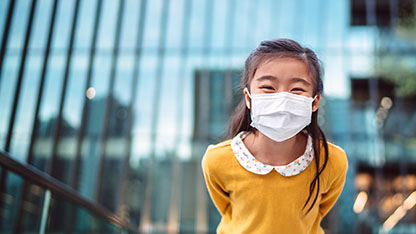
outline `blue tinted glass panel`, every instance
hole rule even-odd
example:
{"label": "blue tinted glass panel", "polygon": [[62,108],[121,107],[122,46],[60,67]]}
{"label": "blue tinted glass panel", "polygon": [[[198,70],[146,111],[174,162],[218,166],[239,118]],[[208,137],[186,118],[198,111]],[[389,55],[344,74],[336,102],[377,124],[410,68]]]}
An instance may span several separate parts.
{"label": "blue tinted glass panel", "polygon": [[119,55],[117,62],[117,71],[115,87],[114,94],[115,98],[123,105],[127,107],[130,102],[132,89],[131,85],[132,85],[133,72],[135,59],[134,55],[128,54],[124,55],[123,53],[123,55]]}
{"label": "blue tinted glass panel", "polygon": [[56,18],[54,34],[54,38],[52,43],[52,47],[58,49],[63,49],[67,48],[70,35],[72,27],[73,12],[75,4],[75,1],[71,0],[66,0],[68,1],[60,1],[58,6]]}
{"label": "blue tinted glass panel", "polygon": [[249,42],[248,46],[253,48],[263,40],[268,39],[272,39],[268,37],[271,30],[272,25],[271,16],[272,11],[271,10],[270,1],[268,0],[261,0],[263,1],[255,2],[253,7],[253,12],[255,11],[256,16],[257,20],[253,20],[252,26],[253,24],[253,27],[251,31],[251,38]]}
{"label": "blue tinted glass panel", "polygon": [[66,57],[58,52],[52,51],[48,64],[48,70],[45,79],[45,81],[39,116],[39,121],[34,151],[34,165],[43,170],[46,168],[51,156],[52,144],[52,140],[54,133],[56,130],[56,122],[58,114],[62,90],[63,75],[66,59]]}
{"label": "blue tinted glass panel", "polygon": [[3,67],[1,83],[0,84],[0,101],[2,104],[2,110],[0,113],[0,147],[3,148],[6,142],[7,133],[9,125],[10,116],[12,108],[15,92],[16,82],[16,78],[19,67],[21,57],[17,55],[13,55],[9,52],[10,53],[6,53]]}
{"label": "blue tinted glass panel", "polygon": [[[99,150],[99,145],[98,138],[97,134],[91,135],[93,134],[89,134],[83,138],[82,147],[81,164],[79,180],[79,191],[82,195],[88,199],[93,200],[95,193],[95,189],[98,169],[98,165],[99,157],[98,158]],[[98,124],[102,123],[102,119],[99,119]]]}
{"label": "blue tinted glass panel", "polygon": [[[172,161],[167,158],[157,161],[156,165],[152,168],[154,173],[154,179],[152,191],[151,201],[151,221],[154,223],[165,223],[168,221],[168,217],[170,205],[170,197],[172,185],[172,180],[171,182],[172,174],[172,170],[171,163]],[[147,189],[151,189],[148,186]]]}
{"label": "blue tinted glass panel", "polygon": [[38,92],[40,74],[42,67],[43,62],[43,58],[42,54],[29,53],[26,64],[25,69],[25,73],[23,79],[23,83],[21,88],[15,123],[12,140],[12,146],[10,150],[11,155],[16,158],[23,161],[26,159],[27,152],[29,148],[30,140],[33,127],[33,123],[35,111]]}
{"label": "blue tinted glass panel", "polygon": [[101,146],[101,137],[104,121],[109,88],[109,77],[111,65],[111,56],[104,54],[96,54],[96,58],[94,66],[91,88],[95,89],[95,95],[89,101],[89,115],[87,120],[86,133],[82,147],[82,160],[81,167],[80,188],[80,192],[86,197],[90,199],[94,197],[100,156],[101,152],[100,148]]}
{"label": "blue tinted glass panel", "polygon": [[86,96],[86,92],[85,88],[87,72],[88,68],[88,55],[83,52],[77,52],[73,54],[73,56],[70,71],[65,102],[65,105],[63,111],[65,120],[73,127],[78,128],[81,123],[83,103]]}
{"label": "blue tinted glass panel", "polygon": [[53,0],[41,0],[37,2],[37,7],[34,20],[33,22],[33,26],[31,34],[31,38],[29,48],[35,48],[39,49],[43,48],[47,45],[48,35],[51,17],[52,15],[52,10],[54,2]]}
{"label": "blue tinted glass panel", "polygon": [[10,2],[9,0],[3,0],[5,1],[0,1],[0,34],[0,38],[4,37],[3,36],[4,29],[6,22],[8,11],[9,6]]}
{"label": "blue tinted glass panel", "polygon": [[296,7],[298,2],[294,1],[287,2],[285,1],[280,1],[275,3],[279,5],[276,9],[277,18],[276,20],[278,28],[277,29],[276,36],[274,37],[287,38],[294,38],[295,35],[297,30],[295,23],[298,16],[297,14],[292,13],[297,11]]}
{"label": "blue tinted glass panel", "polygon": [[214,48],[220,48],[225,46],[225,40],[227,35],[230,33],[226,31],[229,21],[229,14],[228,16],[229,8],[228,10],[229,5],[228,2],[223,1],[219,0],[215,0],[212,4],[213,4],[212,8],[215,15],[212,19],[212,34],[211,36],[212,40],[212,44]]}
{"label": "blue tinted glass panel", "polygon": [[183,21],[186,16],[185,15],[184,16],[185,12],[184,0],[180,0],[176,1],[170,1],[169,16],[167,27],[168,27],[167,36],[166,46],[169,47],[177,48],[181,46],[182,45],[182,41],[183,35],[182,36],[183,28]]}
{"label": "blue tinted glass panel", "polygon": [[161,0],[157,0],[153,1],[148,1],[147,4],[146,16],[144,32],[144,47],[153,48],[153,49],[158,46],[159,39],[160,35],[160,23],[162,15],[162,9],[163,1]]}
{"label": "blue tinted glass panel", "polygon": [[60,174],[56,176],[66,183],[71,183],[72,174],[77,147],[77,140],[79,128],[81,123],[83,103],[86,95],[85,88],[85,84],[88,61],[88,56],[84,53],[74,53],[73,55],[67,87],[67,89],[63,111],[61,133],[61,137],[58,146],[58,153],[57,155],[59,163],[57,163],[58,170],[55,170]]}
{"label": "blue tinted glass panel", "polygon": [[24,233],[38,233],[40,229],[43,209],[44,200],[45,196],[45,190],[37,185],[28,183],[27,188],[26,195],[24,200],[19,200],[24,204],[30,204],[29,209],[23,209],[20,226],[21,231]]}
{"label": "blue tinted glass panel", "polygon": [[199,47],[208,46],[203,44],[206,40],[203,38],[208,35],[204,34],[207,29],[206,29],[205,25],[205,21],[206,7],[203,5],[206,5],[206,1],[199,1],[202,3],[198,4],[192,4],[190,23],[190,29],[189,46],[194,47]]}
{"label": "blue tinted glass panel", "polygon": [[325,17],[323,7],[318,4],[316,4],[311,1],[305,1],[305,5],[304,6],[306,10],[304,12],[304,17],[302,17],[303,23],[302,21],[304,35],[303,36],[304,41],[307,45],[311,47],[315,47],[320,43],[319,41],[320,37],[323,37],[322,33],[320,29],[322,28],[325,23],[322,20],[323,17]]}
{"label": "blue tinted glass panel", "polygon": [[139,166],[149,156],[150,150],[150,138],[151,128],[150,130],[152,105],[151,103],[153,99],[152,91],[155,84],[151,81],[154,81],[155,72],[157,61],[155,56],[150,56],[143,57],[140,66],[139,80],[137,90],[137,98],[135,102],[135,106],[133,108],[133,116],[134,120],[132,128],[132,140],[133,142],[131,150],[132,154],[130,160],[130,164],[135,168]]}
{"label": "blue tinted glass panel", "polygon": [[17,49],[22,49],[24,43],[27,24],[28,19],[30,14],[30,10],[31,2],[29,1],[16,1],[16,3],[13,15],[12,23],[9,34],[8,48],[13,50],[14,51]]}
{"label": "blue tinted glass panel", "polygon": [[19,209],[19,198],[21,197],[22,193],[23,181],[21,177],[9,171],[5,181],[5,190],[3,194],[4,199],[1,201],[3,209],[4,214],[9,214],[4,216],[0,219],[0,223],[3,231],[7,233],[12,233],[16,229],[14,229],[17,222],[17,218]]}
{"label": "blue tinted glass panel", "polygon": [[[123,21],[121,33],[120,47],[123,48],[133,49],[136,45],[136,38],[138,31],[138,22],[140,11],[139,12],[140,8],[141,1],[133,0],[127,0],[126,2],[125,0],[125,5],[123,15]],[[131,50],[129,50],[129,52],[134,52]]]}
{"label": "blue tinted glass panel", "polygon": [[47,120],[56,117],[58,113],[60,96],[62,91],[61,89],[66,61],[66,56],[63,55],[56,51],[54,51],[50,56],[48,64],[48,69],[46,77],[44,92],[42,102],[40,113],[40,118],[43,120]]}
{"label": "blue tinted glass panel", "polygon": [[110,0],[106,0],[103,5],[100,22],[98,38],[97,44],[97,48],[102,49],[110,49],[113,47],[115,30],[116,30],[117,17],[119,5],[119,1]]}
{"label": "blue tinted glass panel", "polygon": [[269,7],[270,15],[269,22],[270,20],[269,27],[269,38],[277,38],[279,37],[280,27],[279,23],[283,20],[281,20],[280,12],[281,8],[280,5],[280,1],[270,0],[269,1],[268,5]]}
{"label": "blue tinted glass panel", "polygon": [[16,1],[16,3],[13,15],[12,23],[9,34],[9,41],[8,48],[15,52],[16,52],[23,48],[24,44],[25,36],[30,13],[31,2],[29,1]]}
{"label": "blue tinted glass panel", "polygon": [[78,48],[87,49],[91,46],[90,45],[92,38],[94,27],[94,21],[95,17],[96,5],[97,4],[95,0],[90,0],[92,1],[81,1],[80,6],[80,11],[78,17],[78,22],[76,35],[75,40],[74,48]]}
{"label": "blue tinted glass panel", "polygon": [[233,27],[234,29],[233,42],[232,46],[241,50],[243,48],[247,46],[248,35],[249,31],[249,25],[251,20],[256,20],[254,19],[249,17],[251,14],[249,7],[250,7],[250,1],[246,0],[242,0],[233,8],[235,12],[234,13]]}
{"label": "blue tinted glass panel", "polygon": [[223,81],[223,74],[218,71],[213,71],[208,74],[207,75],[206,79],[210,79],[210,109],[213,111],[210,111],[210,135],[214,137],[215,136],[221,136],[225,133],[223,133],[225,121],[224,121],[226,117],[224,116],[225,112],[224,107],[225,109],[224,101],[223,103],[224,98]]}
{"label": "blue tinted glass panel", "polygon": [[163,68],[163,80],[161,85],[157,85],[157,87],[160,91],[160,104],[159,108],[158,129],[159,136],[158,137],[158,147],[157,151],[161,153],[168,151],[172,151],[175,146],[175,137],[177,133],[178,121],[181,121],[176,118],[177,114],[178,107],[178,97],[180,96],[178,92],[179,86],[183,85],[183,81],[179,75],[180,60],[178,56],[167,56],[165,59],[165,64]]}

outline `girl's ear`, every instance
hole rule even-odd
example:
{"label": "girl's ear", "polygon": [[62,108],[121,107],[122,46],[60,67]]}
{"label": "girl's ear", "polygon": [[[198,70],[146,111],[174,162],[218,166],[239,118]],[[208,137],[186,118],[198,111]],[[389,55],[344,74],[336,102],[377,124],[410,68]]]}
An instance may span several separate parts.
{"label": "girl's ear", "polygon": [[312,110],[312,112],[315,112],[319,107],[319,103],[321,96],[322,95],[318,94],[315,99],[313,103]]}
{"label": "girl's ear", "polygon": [[250,101],[251,101],[249,96],[248,95],[248,91],[246,87],[243,91],[244,95],[245,102],[248,109],[250,109]]}

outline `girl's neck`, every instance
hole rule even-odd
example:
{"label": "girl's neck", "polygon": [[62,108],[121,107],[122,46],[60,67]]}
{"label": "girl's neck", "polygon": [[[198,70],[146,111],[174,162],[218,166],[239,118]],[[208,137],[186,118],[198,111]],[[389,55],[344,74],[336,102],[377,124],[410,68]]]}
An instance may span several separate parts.
{"label": "girl's neck", "polygon": [[281,142],[274,141],[263,134],[259,131],[257,131],[253,134],[248,134],[246,138],[243,140],[245,145],[254,157],[261,162],[269,165],[276,166],[286,165],[293,161],[304,153],[306,146],[307,139],[306,135],[301,132],[293,137]]}

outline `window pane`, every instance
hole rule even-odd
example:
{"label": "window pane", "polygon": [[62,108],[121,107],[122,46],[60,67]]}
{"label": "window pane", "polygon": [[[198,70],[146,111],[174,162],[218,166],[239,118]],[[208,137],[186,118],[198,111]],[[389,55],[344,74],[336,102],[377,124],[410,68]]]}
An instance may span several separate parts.
{"label": "window pane", "polygon": [[77,30],[75,40],[74,48],[80,48],[84,49],[84,50],[89,48],[92,38],[94,28],[94,24],[96,7],[97,2],[95,0],[91,0],[89,1],[82,1],[80,2],[78,20]]}
{"label": "window pane", "polygon": [[136,44],[136,38],[138,31],[138,22],[140,15],[139,9],[141,4],[141,1],[133,0],[126,0],[123,15],[123,22],[122,26],[121,33],[120,47],[123,48],[130,49],[127,51],[131,52],[135,52],[131,49],[135,48]]}
{"label": "window pane", "polygon": [[16,82],[16,78],[19,67],[21,56],[8,52],[6,53],[2,72],[2,79],[0,83],[0,100],[3,109],[0,113],[0,146],[4,148],[6,141],[10,118],[15,92]]}
{"label": "window pane", "polygon": [[102,49],[111,49],[113,46],[114,40],[114,36],[116,28],[118,10],[120,1],[109,0],[105,0],[101,10],[102,10],[101,15],[98,38],[97,44],[97,48]]}
{"label": "window pane", "polygon": [[31,1],[16,1],[16,3],[13,15],[12,23],[9,34],[8,48],[14,51],[19,51],[23,48],[28,18],[29,20]]}
{"label": "window pane", "polygon": [[47,44],[50,22],[52,14],[53,7],[54,1],[52,0],[41,0],[37,2],[37,6],[31,34],[31,38],[29,48],[35,48],[42,51]]}
{"label": "window pane", "polygon": [[160,23],[162,12],[162,6],[164,2],[165,1],[159,0],[155,0],[153,1],[147,1],[147,5],[146,16],[144,32],[144,39],[143,44],[145,48],[148,48],[153,50],[154,53],[155,49],[158,45],[160,34]]}
{"label": "window pane", "polygon": [[4,29],[6,22],[8,11],[9,6],[10,2],[9,0],[2,0],[4,1],[0,1],[0,22],[3,22],[1,23],[0,24],[0,38],[4,37],[3,36]]}
{"label": "window pane", "polygon": [[75,1],[71,0],[68,0],[64,1],[60,1],[58,6],[55,25],[53,26],[55,27],[54,34],[54,38],[52,44],[52,48],[61,49],[65,49],[67,48],[71,30],[72,26],[72,22],[74,6],[75,6]]}
{"label": "window pane", "polygon": [[42,54],[29,53],[26,64],[25,71],[21,88],[18,107],[12,139],[12,145],[10,151],[11,155],[25,162],[29,147],[33,125],[33,121],[35,112],[36,104],[38,93],[40,75],[42,67],[43,62],[43,58]]}
{"label": "window pane", "polygon": [[57,119],[62,89],[63,76],[66,59],[66,57],[56,51],[52,51],[48,65],[48,70],[45,79],[44,87],[39,116],[39,121],[34,150],[34,165],[42,170],[45,170],[52,155],[52,151],[53,137],[56,130]]}

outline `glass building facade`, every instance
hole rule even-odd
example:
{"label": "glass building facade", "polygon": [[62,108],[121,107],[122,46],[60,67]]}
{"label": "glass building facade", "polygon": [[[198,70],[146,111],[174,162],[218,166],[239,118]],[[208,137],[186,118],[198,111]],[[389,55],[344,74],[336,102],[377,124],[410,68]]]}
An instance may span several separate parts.
{"label": "glass building facade", "polygon": [[[30,164],[77,191],[82,197],[99,204],[144,233],[214,233],[220,218],[207,193],[201,171],[201,159],[207,146],[223,140],[228,118],[243,95],[238,86],[245,58],[262,40],[276,38],[291,38],[316,51],[325,66],[324,97],[321,102],[319,121],[329,140],[344,148],[350,162],[344,190],[336,205],[323,222],[323,227],[330,233],[416,233],[416,88],[416,0],[258,0],[1,0],[0,5],[0,148],[19,162]],[[36,230],[45,192],[36,185],[27,185],[19,177],[1,168],[0,229],[1,233]],[[100,227],[104,223],[90,216],[80,207],[75,207],[59,197],[52,197],[46,232],[81,232],[91,222]],[[106,232],[119,232],[110,226]]]}

